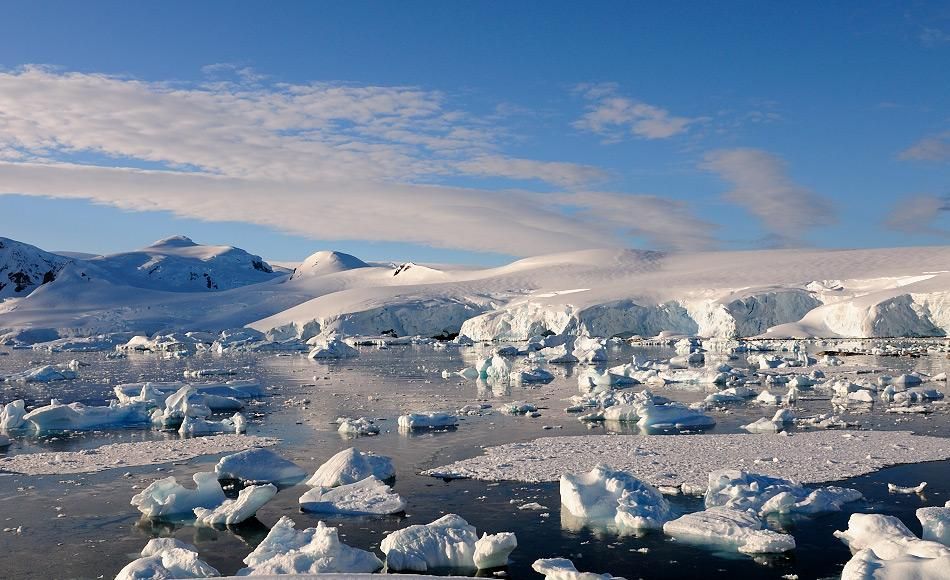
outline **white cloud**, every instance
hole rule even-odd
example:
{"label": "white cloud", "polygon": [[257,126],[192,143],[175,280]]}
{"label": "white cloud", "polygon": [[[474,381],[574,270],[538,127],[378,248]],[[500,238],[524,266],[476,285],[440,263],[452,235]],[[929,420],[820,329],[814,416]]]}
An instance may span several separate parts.
{"label": "white cloud", "polygon": [[62,164],[0,163],[0,190],[59,198],[83,198],[133,211],[167,210],[179,216],[215,221],[237,221],[258,224],[316,239],[403,241],[442,247],[525,255],[626,244],[622,235],[632,233],[664,248],[694,249],[710,245],[711,225],[688,214],[684,206],[652,196],[605,193],[547,194],[513,190],[496,191],[351,180],[301,183],[251,180],[173,171],[151,171]]}
{"label": "white cloud", "polygon": [[628,134],[647,139],[665,139],[686,132],[690,125],[704,120],[693,118],[675,116],[662,108],[619,95],[614,84],[599,84],[597,85],[582,85],[576,90],[589,102],[586,113],[573,124],[575,128],[595,133],[604,136],[610,141],[618,141]]}
{"label": "white cloud", "polygon": [[[435,246],[523,255],[626,244],[630,233],[665,248],[693,248],[709,244],[710,225],[689,215],[686,208],[652,196],[613,194],[542,194],[510,189],[499,191],[433,185],[444,177],[472,175],[517,180],[538,180],[581,191],[589,182],[604,179],[604,172],[591,166],[508,157],[501,152],[503,130],[466,112],[446,108],[446,95],[411,87],[375,87],[325,83],[265,85],[255,72],[222,64],[209,69],[208,74],[236,74],[240,81],[195,85],[150,82],[97,74],[68,73],[34,66],[0,74],[0,193],[86,199],[134,211],[164,210],[195,219],[254,223],[316,239],[348,239],[413,242]],[[635,224],[637,214],[655,217]]]}
{"label": "white cloud", "polygon": [[950,196],[940,196],[925,194],[921,194],[904,198],[898,201],[884,222],[884,225],[890,229],[907,234],[918,235],[932,235],[942,237],[950,237],[950,231],[938,227],[934,224],[940,216],[950,211]]}
{"label": "white cloud", "polygon": [[926,137],[900,153],[899,158],[906,160],[929,161],[941,162],[939,161],[950,161],[950,131]]}
{"label": "white cloud", "polygon": [[763,225],[775,239],[778,245],[793,245],[800,244],[808,230],[815,227],[830,224],[835,221],[833,209],[828,201],[813,191],[793,182],[787,174],[785,164],[779,157],[761,150],[748,148],[714,150],[706,154],[700,167],[716,173],[723,179],[732,183],[733,189],[724,195],[728,200],[741,206],[759,218]]}

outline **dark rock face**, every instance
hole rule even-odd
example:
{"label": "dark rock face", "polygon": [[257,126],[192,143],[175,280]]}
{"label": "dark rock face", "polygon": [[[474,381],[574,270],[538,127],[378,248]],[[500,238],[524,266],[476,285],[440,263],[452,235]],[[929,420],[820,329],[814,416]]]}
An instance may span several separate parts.
{"label": "dark rock face", "polygon": [[0,237],[0,298],[19,297],[27,295],[37,287],[54,281],[59,272],[70,260],[62,256],[43,251],[31,245]]}

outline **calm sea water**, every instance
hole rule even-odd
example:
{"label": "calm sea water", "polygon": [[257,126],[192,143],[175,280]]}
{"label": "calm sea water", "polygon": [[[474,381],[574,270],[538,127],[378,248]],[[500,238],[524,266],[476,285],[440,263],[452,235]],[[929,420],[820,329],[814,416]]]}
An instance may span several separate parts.
{"label": "calm sea water", "polygon": [[[540,578],[529,567],[537,557],[571,557],[579,569],[637,578],[753,577],[774,579],[795,573],[800,578],[835,577],[851,554],[831,533],[845,528],[850,511],[889,513],[900,517],[915,533],[920,531],[913,511],[925,505],[942,505],[950,496],[950,461],[901,466],[840,483],[864,492],[867,501],[849,505],[844,512],[800,520],[771,522],[795,536],[799,548],[786,556],[757,558],[677,542],[659,533],[620,537],[605,530],[578,527],[561,515],[557,484],[493,483],[459,480],[449,482],[418,475],[421,470],[478,454],[484,446],[545,436],[604,432],[602,427],[588,428],[563,411],[565,398],[578,392],[572,368],[557,369],[557,379],[549,385],[495,390],[459,379],[442,379],[439,372],[471,365],[479,353],[472,349],[436,350],[427,346],[400,346],[384,350],[365,348],[357,359],[322,364],[298,355],[249,354],[199,355],[175,360],[145,353],[111,361],[102,353],[46,353],[5,350],[0,359],[0,375],[20,371],[39,364],[61,364],[75,358],[85,363],[78,380],[46,385],[0,384],[0,402],[24,397],[31,404],[45,404],[49,398],[103,405],[117,383],[146,380],[180,380],[184,369],[223,367],[239,370],[236,378],[257,377],[268,387],[268,397],[247,407],[251,433],[282,438],[276,451],[312,471],[337,451],[352,446],[392,457],[397,468],[395,488],[408,502],[405,516],[377,518],[319,517],[299,512],[297,500],[306,487],[285,488],[250,521],[228,530],[143,520],[129,502],[136,489],[170,474],[187,481],[194,472],[213,469],[217,456],[177,464],[117,469],[94,474],[32,477],[0,474],[0,528],[24,527],[21,535],[0,531],[0,578],[111,578],[140,551],[150,537],[173,536],[196,545],[202,557],[223,573],[234,573],[279,517],[289,515],[301,529],[322,520],[339,527],[344,542],[363,549],[375,549],[388,530],[431,521],[446,513],[458,513],[482,532],[514,531],[520,543],[506,572],[509,578]],[[396,432],[395,417],[409,410],[452,410],[475,401],[497,404],[518,399],[543,407],[540,418],[510,417],[497,412],[481,417],[466,417],[454,431],[406,435]],[[139,428],[36,438],[17,438],[7,454],[90,448],[108,443],[178,436]],[[929,415],[899,417],[855,409],[843,415],[869,429],[899,429],[950,437],[946,404]],[[933,373],[950,370],[947,358],[934,356],[917,359],[854,357],[851,362],[894,370],[918,369]],[[338,415],[383,418],[381,436],[341,439],[332,422]],[[738,426],[769,413],[754,406],[742,406],[714,415],[719,423],[712,432],[739,432]],[[634,353],[640,358],[670,357],[671,349],[635,349],[627,346],[611,350],[612,364],[629,361]],[[914,483],[929,481],[925,497],[887,495],[885,482]],[[652,390],[685,403],[700,400],[707,394],[695,386]],[[822,399],[800,402],[799,415],[830,411],[830,401]],[[702,499],[677,497],[670,499],[678,513],[702,509]],[[550,508],[545,512],[517,510],[518,504],[537,502]]]}

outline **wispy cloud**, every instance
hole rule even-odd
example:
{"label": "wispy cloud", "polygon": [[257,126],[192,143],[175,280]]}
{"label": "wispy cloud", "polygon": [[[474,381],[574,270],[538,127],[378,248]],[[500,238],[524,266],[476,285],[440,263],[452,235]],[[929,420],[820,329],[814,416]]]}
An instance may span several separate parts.
{"label": "wispy cloud", "polygon": [[950,44],[950,32],[934,27],[924,26],[920,28],[919,38],[920,42],[926,47],[931,48],[935,48],[944,45]]}
{"label": "wispy cloud", "polygon": [[950,211],[950,195],[941,196],[926,194],[920,194],[903,198],[898,201],[884,221],[885,227],[895,231],[913,235],[929,235],[950,238],[950,231],[936,226],[935,222],[943,215]]}
{"label": "wispy cloud", "polygon": [[577,129],[592,132],[603,136],[609,141],[618,141],[628,135],[646,139],[666,139],[686,132],[691,124],[702,121],[702,119],[675,116],[663,108],[620,95],[615,84],[579,85],[576,90],[588,103],[584,114],[572,124]]}
{"label": "wispy cloud", "polygon": [[788,175],[784,161],[771,153],[751,148],[713,150],[706,154],[700,167],[716,173],[723,179],[730,182],[734,188],[725,194],[726,199],[741,206],[758,217],[777,245],[792,246],[801,244],[808,230],[819,226],[828,225],[835,222],[834,211],[829,202],[815,192],[792,181]]}
{"label": "wispy cloud", "polygon": [[929,161],[950,161],[950,130],[936,135],[927,136],[903,151],[899,154],[899,158],[906,160]]}
{"label": "wispy cloud", "polygon": [[[712,225],[691,215],[687,207],[654,196],[583,192],[605,173],[586,165],[511,157],[504,152],[503,130],[465,111],[448,107],[449,96],[415,87],[383,87],[328,83],[274,84],[248,70],[215,67],[210,73],[237,73],[237,81],[184,85],[30,67],[0,74],[0,192],[66,198],[80,198],[135,211],[163,210],[194,219],[255,223],[311,238],[415,242],[432,246],[523,255],[628,244],[631,234],[656,246],[692,249],[710,244]],[[567,191],[550,195],[520,190],[513,184],[503,189],[467,189],[439,184],[458,176],[494,177],[509,180],[542,180]],[[638,224],[634,215],[654,216]]]}

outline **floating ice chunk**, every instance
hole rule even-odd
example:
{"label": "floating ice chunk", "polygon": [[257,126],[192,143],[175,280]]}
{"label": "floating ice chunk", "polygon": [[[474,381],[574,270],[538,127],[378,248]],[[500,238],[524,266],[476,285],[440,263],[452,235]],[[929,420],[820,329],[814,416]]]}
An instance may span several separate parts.
{"label": "floating ice chunk", "polygon": [[778,405],[781,401],[781,397],[772,393],[768,389],[764,389],[756,398],[757,402],[764,405]]}
{"label": "floating ice chunk", "polygon": [[544,576],[544,580],[625,580],[621,577],[614,577],[607,573],[601,574],[586,572],[578,572],[571,560],[563,558],[550,558],[548,559],[538,559],[532,565],[532,569]]}
{"label": "floating ice chunk", "polygon": [[479,376],[479,371],[474,367],[467,367],[457,372],[457,374],[461,377],[468,380],[476,380]]}
{"label": "floating ice chunk", "polygon": [[848,546],[854,555],[842,571],[842,578],[846,580],[881,578],[890,579],[913,578],[923,580],[937,579],[946,580],[950,567],[950,548],[938,542],[918,539],[897,517],[875,514],[855,514],[850,515],[847,531],[834,531],[834,535]]}
{"label": "floating ice chunk", "polygon": [[699,411],[691,409],[683,404],[674,402],[666,404],[654,404],[650,403],[637,405],[637,412],[640,418],[637,424],[642,428],[649,429],[649,428],[658,429],[673,427],[677,429],[688,429],[693,428],[700,429],[712,427],[717,421]]}
{"label": "floating ice chunk", "polygon": [[77,378],[77,374],[74,370],[61,368],[50,365],[45,365],[12,375],[5,379],[9,382],[34,383],[47,383],[57,381],[71,380]]}
{"label": "floating ice chunk", "polygon": [[306,477],[307,472],[292,462],[281,457],[269,449],[256,448],[225,456],[220,459],[215,467],[215,473],[218,479],[227,480],[240,480],[246,484],[263,483],[271,483],[281,487],[287,487],[297,484]]}
{"label": "floating ice chunk", "polygon": [[573,348],[569,349],[568,345],[563,344],[542,349],[537,353],[540,355],[550,364],[570,364],[579,362],[577,357],[573,353]]}
{"label": "floating ice chunk", "polygon": [[387,457],[379,456],[358,451],[354,448],[350,448],[337,453],[317,469],[307,482],[310,487],[333,487],[355,483],[372,476],[384,481],[395,477],[395,471],[391,460]]}
{"label": "floating ice chunk", "polygon": [[635,405],[614,405],[604,410],[603,416],[605,421],[628,422],[635,422],[639,420],[639,416]]}
{"label": "floating ice chunk", "polygon": [[681,540],[730,548],[743,553],[780,553],[795,549],[795,541],[792,536],[765,529],[760,519],[751,512],[721,507],[712,507],[703,511],[686,514],[677,519],[664,523],[663,530],[666,534]]}
{"label": "floating ice chunk", "polygon": [[889,493],[898,494],[917,494],[922,493],[927,486],[927,482],[922,482],[916,486],[910,486],[906,487],[891,483],[887,484]]}
{"label": "floating ice chunk", "polygon": [[458,426],[458,419],[456,415],[444,412],[431,412],[429,413],[409,413],[398,417],[397,422],[399,428],[408,430],[419,429],[428,429],[450,427]]}
{"label": "floating ice chunk", "polygon": [[547,383],[553,381],[554,375],[548,371],[538,366],[533,366],[529,365],[521,368],[510,375],[511,380],[517,383]]}
{"label": "floating ice chunk", "polygon": [[248,567],[239,571],[239,576],[256,576],[290,574],[315,574],[336,572],[349,573],[371,573],[380,570],[384,564],[375,555],[370,552],[347,546],[339,541],[337,528],[326,526],[321,520],[316,527],[296,531],[294,521],[283,515],[271,529],[267,536],[243,561]]}
{"label": "floating ice chunk", "polygon": [[238,524],[255,516],[256,512],[277,494],[277,487],[271,484],[247,486],[240,491],[237,498],[227,500],[213,509],[198,507],[193,510],[196,517],[197,522],[208,525],[227,525]]}
{"label": "floating ice chunk", "polygon": [[4,405],[0,412],[0,431],[6,431],[19,429],[25,426],[26,422],[24,418],[26,414],[24,399],[19,399]]}
{"label": "floating ice chunk", "polygon": [[586,363],[593,363],[606,362],[608,358],[604,339],[585,336],[579,336],[574,341],[572,355],[577,358],[579,362]]}
{"label": "floating ice chunk", "polygon": [[212,414],[204,399],[192,385],[186,385],[165,399],[164,408],[156,411],[153,415],[153,422],[166,427],[179,426],[186,416],[196,418],[205,418]]}
{"label": "floating ice chunk", "polygon": [[208,368],[202,369],[187,370],[183,371],[183,377],[188,378],[215,377],[213,376],[229,376],[237,374],[235,370],[219,368]]}
{"label": "floating ice chunk", "polygon": [[510,415],[529,415],[537,412],[537,407],[533,404],[521,402],[513,402],[505,404],[501,406],[501,412]]}
{"label": "floating ice chunk", "polygon": [[489,358],[479,360],[475,368],[479,372],[479,376],[487,381],[509,381],[512,369],[512,365],[510,361],[503,356],[495,355]]}
{"label": "floating ice chunk", "polygon": [[358,356],[359,351],[337,338],[330,338],[317,343],[307,356],[312,359],[331,359],[352,358]]}
{"label": "floating ice chunk", "polygon": [[360,481],[336,487],[314,487],[303,494],[299,499],[300,507],[305,512],[352,515],[385,515],[398,513],[404,511],[406,505],[404,500],[386,484],[374,476],[370,476]]}
{"label": "floating ice chunk", "polygon": [[178,431],[182,435],[199,435],[221,433],[230,433],[241,434],[246,432],[246,418],[240,413],[236,413],[231,418],[227,418],[220,421],[211,421],[200,418],[194,418],[187,416],[184,418]]}
{"label": "floating ice chunk", "polygon": [[763,417],[750,424],[742,425],[741,428],[752,433],[776,433],[782,430],[783,425],[772,420]]}
{"label": "floating ice chunk", "polygon": [[506,566],[508,562],[508,558],[511,553],[517,546],[517,539],[514,533],[508,532],[502,532],[490,535],[485,533],[476,541],[473,559],[476,568],[481,569],[486,569]]}
{"label": "floating ice chunk", "polygon": [[217,570],[198,558],[195,547],[175,539],[169,538],[157,538],[149,541],[141,553],[142,557],[126,565],[116,576],[116,580],[159,579],[174,578],[178,579],[218,577],[220,574]]}
{"label": "floating ice chunk", "polygon": [[932,541],[938,542],[946,546],[950,547],[950,506],[944,507],[928,507],[920,508],[916,511],[916,515],[922,526],[922,539]]}
{"label": "floating ice chunk", "polygon": [[578,475],[566,474],[560,478],[560,494],[562,507],[576,517],[603,525],[615,524],[622,527],[636,529],[658,529],[669,518],[670,506],[659,491],[626,472],[612,470],[605,466],[597,466],[590,472]]}
{"label": "floating ice chunk", "polygon": [[88,430],[114,426],[147,424],[150,419],[143,404],[119,404],[114,401],[108,406],[87,406],[77,402],[63,405],[54,399],[49,405],[37,408],[22,417],[23,421],[32,423],[39,432],[66,430]]}
{"label": "floating ice chunk", "polygon": [[174,476],[155,481],[139,493],[133,496],[130,503],[146,516],[155,518],[173,516],[191,516],[195,508],[215,508],[227,500],[215,474],[210,472],[198,472],[192,477],[196,484],[196,489],[188,489],[179,484]]}
{"label": "floating ice chunk", "polygon": [[380,544],[380,549],[386,556],[386,564],[388,569],[396,571],[406,571],[427,572],[431,569],[455,569],[470,570],[475,568],[474,557],[476,543],[478,539],[475,527],[470,525],[460,516],[453,514],[448,514],[430,523],[423,525],[413,525],[396,531],[386,537]]}
{"label": "floating ice chunk", "polygon": [[365,417],[360,417],[355,419],[347,418],[340,418],[336,420],[339,425],[338,432],[343,435],[350,436],[356,436],[377,435],[380,431],[379,427],[371,420]]}
{"label": "floating ice chunk", "polygon": [[827,487],[811,490],[791,480],[750,473],[738,470],[726,469],[711,472],[705,498],[706,508],[723,507],[754,512],[763,516],[773,513],[797,513],[812,514],[831,511],[839,511],[844,503],[855,501],[863,498],[862,494],[856,490],[837,487]]}

